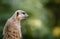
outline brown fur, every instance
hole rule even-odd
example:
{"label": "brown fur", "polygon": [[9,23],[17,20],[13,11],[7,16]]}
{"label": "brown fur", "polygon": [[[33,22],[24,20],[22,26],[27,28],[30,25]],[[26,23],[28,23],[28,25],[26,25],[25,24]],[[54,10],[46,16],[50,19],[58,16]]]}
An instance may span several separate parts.
{"label": "brown fur", "polygon": [[3,39],[21,39],[22,38],[21,27],[20,23],[21,19],[20,21],[16,13],[19,12],[23,11],[21,9],[20,11],[16,11],[11,18],[8,19],[4,27],[3,32]]}

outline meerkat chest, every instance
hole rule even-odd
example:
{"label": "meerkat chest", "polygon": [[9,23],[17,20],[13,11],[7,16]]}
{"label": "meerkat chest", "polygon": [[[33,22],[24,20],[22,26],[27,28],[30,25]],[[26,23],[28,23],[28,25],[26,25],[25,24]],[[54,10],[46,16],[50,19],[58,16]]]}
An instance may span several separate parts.
{"label": "meerkat chest", "polygon": [[20,31],[21,27],[20,23],[14,23],[16,28],[18,28],[16,29]]}
{"label": "meerkat chest", "polygon": [[15,25],[18,31],[20,38],[22,37],[21,28],[21,27],[20,23],[15,23]]}

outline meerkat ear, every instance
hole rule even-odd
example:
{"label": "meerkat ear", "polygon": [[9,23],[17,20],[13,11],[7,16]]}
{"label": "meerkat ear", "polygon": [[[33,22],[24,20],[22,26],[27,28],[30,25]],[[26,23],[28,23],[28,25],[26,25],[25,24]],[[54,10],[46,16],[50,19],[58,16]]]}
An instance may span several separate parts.
{"label": "meerkat ear", "polygon": [[19,14],[19,12],[17,12],[17,17]]}

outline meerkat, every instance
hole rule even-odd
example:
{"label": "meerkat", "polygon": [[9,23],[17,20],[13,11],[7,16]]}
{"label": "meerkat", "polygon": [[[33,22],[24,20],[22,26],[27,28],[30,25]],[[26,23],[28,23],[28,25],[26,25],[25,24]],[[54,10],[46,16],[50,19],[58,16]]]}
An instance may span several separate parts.
{"label": "meerkat", "polygon": [[21,20],[22,20],[28,17],[28,15],[25,11],[21,10],[17,10],[12,16],[12,17],[9,18],[6,23],[3,30],[3,39],[21,39],[22,38],[21,25]]}

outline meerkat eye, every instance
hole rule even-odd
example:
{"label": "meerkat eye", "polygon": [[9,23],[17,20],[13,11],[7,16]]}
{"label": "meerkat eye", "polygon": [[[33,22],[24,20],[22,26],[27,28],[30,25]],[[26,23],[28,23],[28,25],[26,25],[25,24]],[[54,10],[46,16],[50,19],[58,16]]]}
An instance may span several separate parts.
{"label": "meerkat eye", "polygon": [[23,12],[21,13],[25,15],[25,12]]}
{"label": "meerkat eye", "polygon": [[17,17],[19,14],[19,12],[17,12]]}

